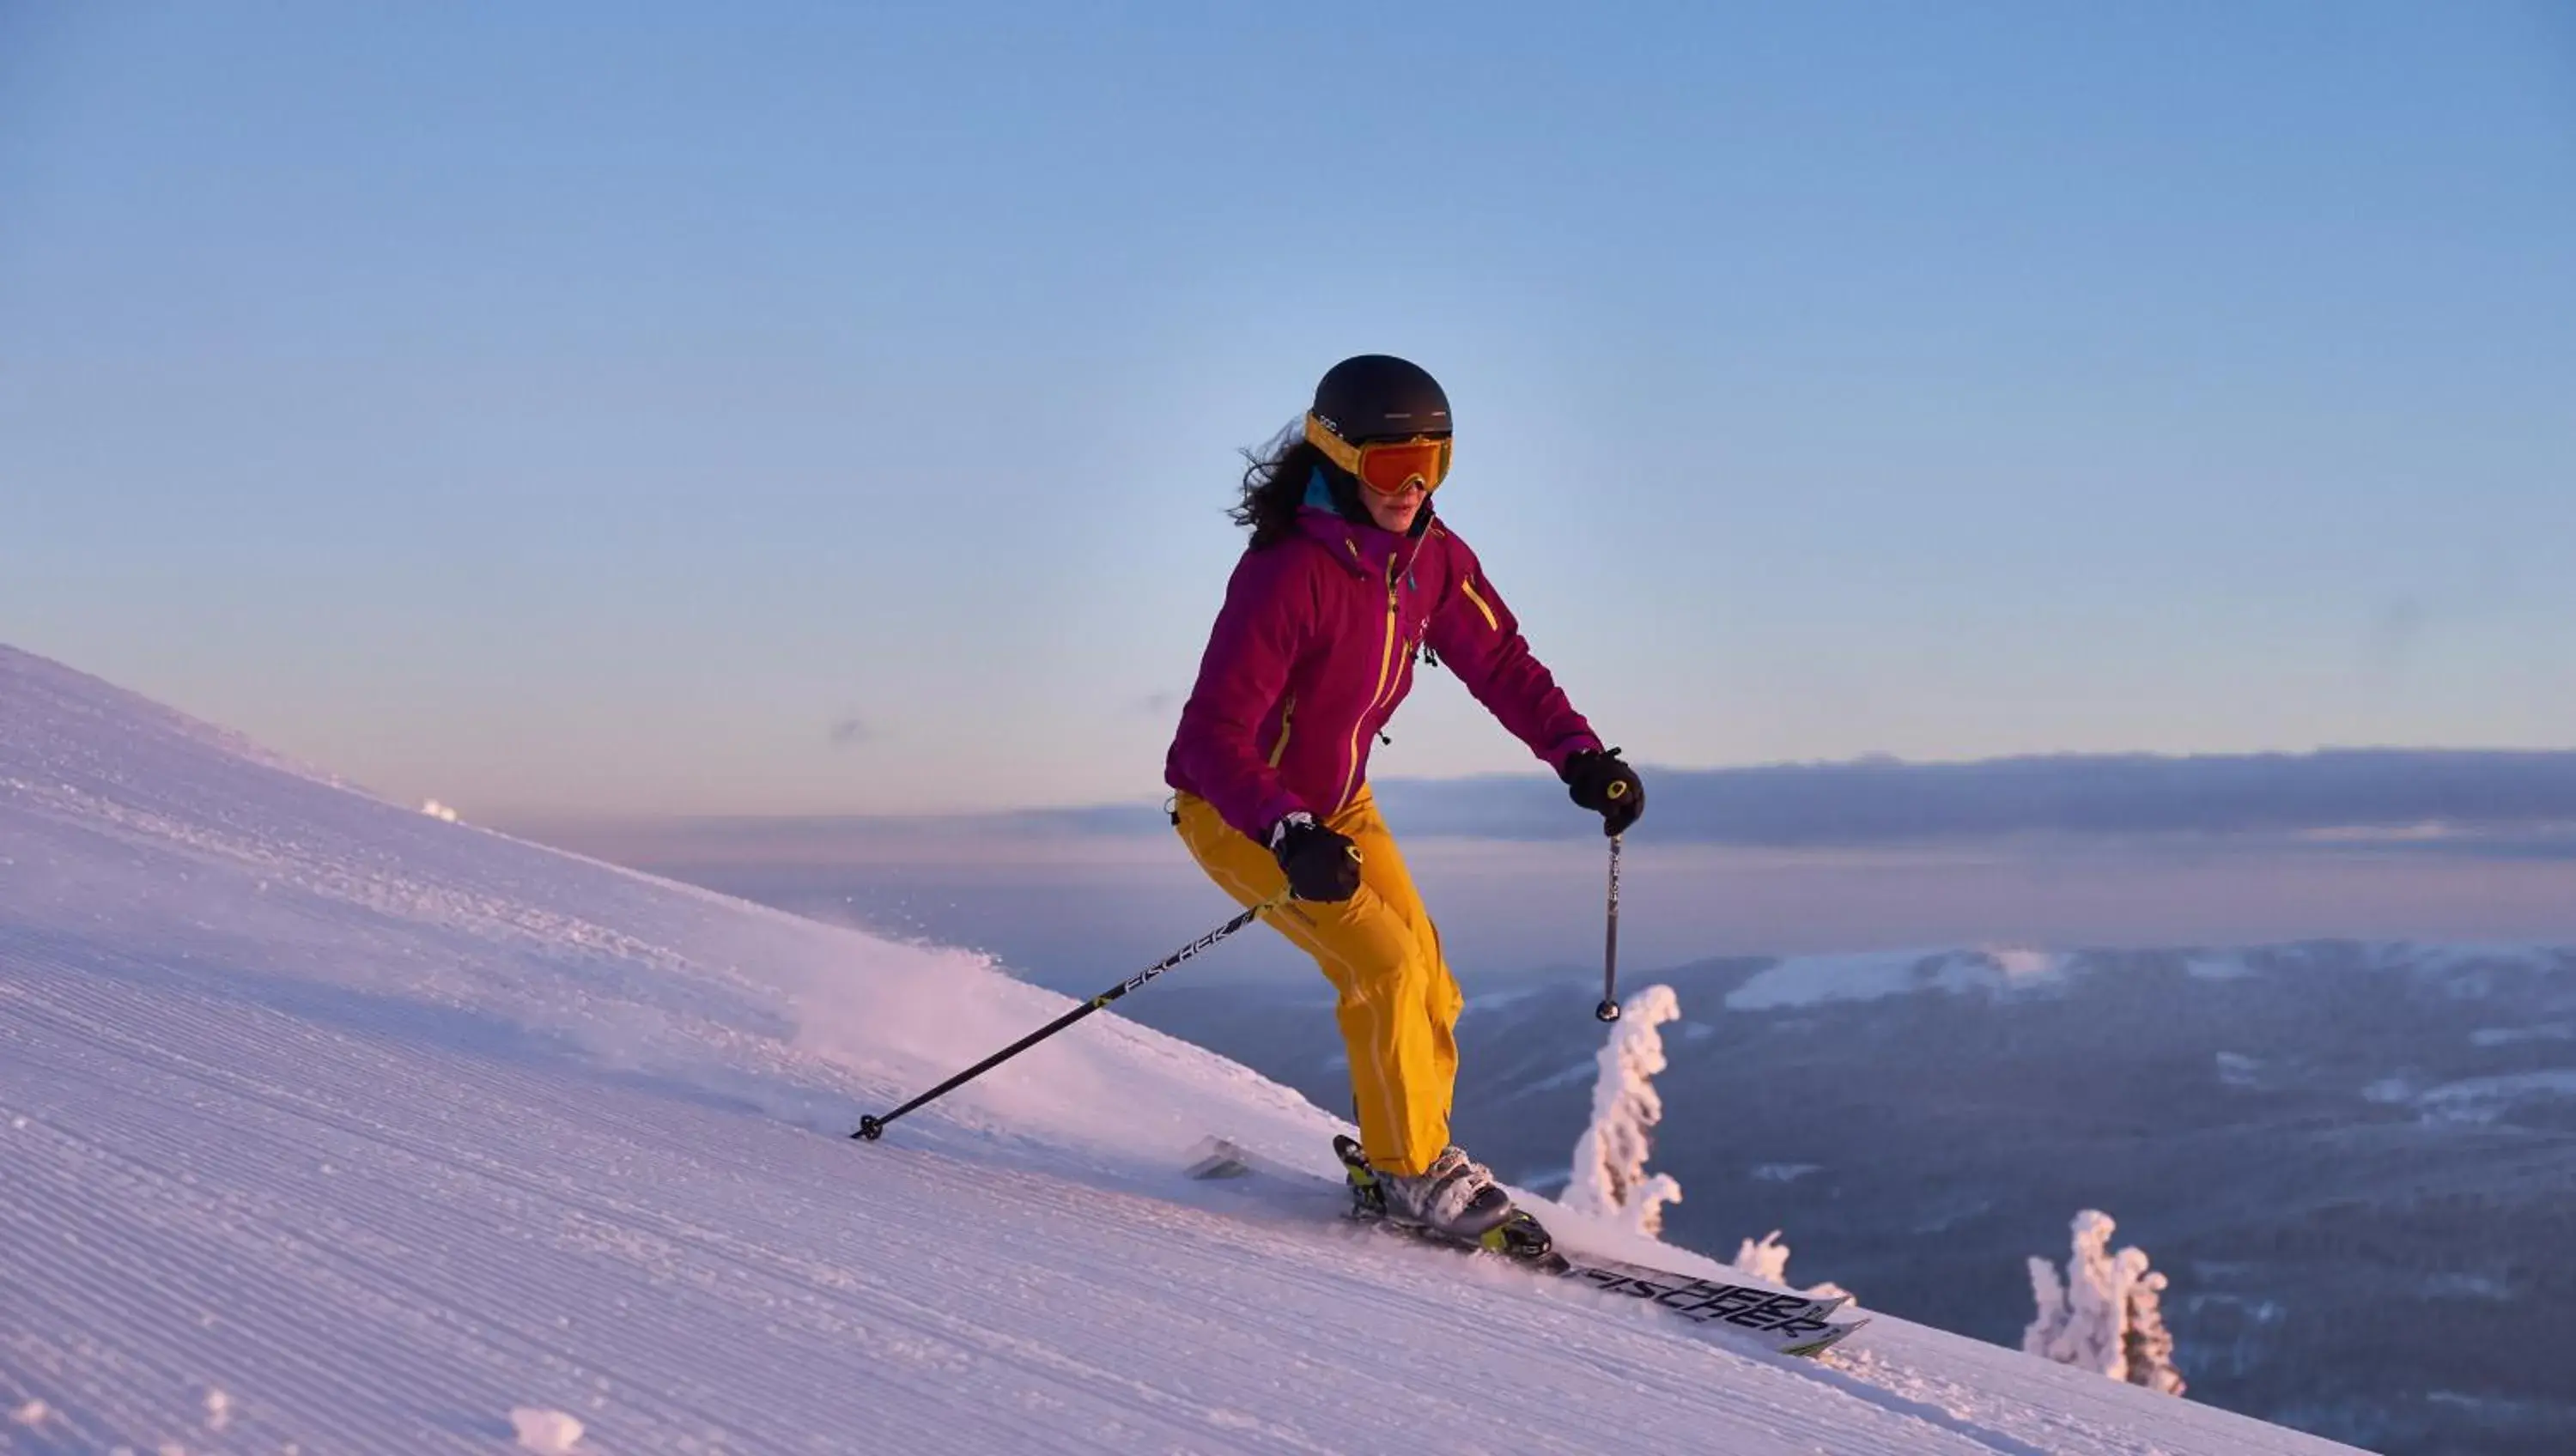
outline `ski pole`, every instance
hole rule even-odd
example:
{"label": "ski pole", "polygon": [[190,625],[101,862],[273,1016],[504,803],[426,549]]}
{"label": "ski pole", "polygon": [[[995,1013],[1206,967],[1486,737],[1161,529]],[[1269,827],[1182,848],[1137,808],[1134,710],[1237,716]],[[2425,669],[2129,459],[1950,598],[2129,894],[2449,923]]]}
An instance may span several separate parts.
{"label": "ski pole", "polygon": [[1619,1020],[1620,1008],[1615,997],[1615,986],[1622,836],[1614,835],[1610,837],[1609,856],[1603,998],[1596,1009],[1596,1019],[1605,1023]]}
{"label": "ski pole", "polygon": [[1257,915],[1282,903],[1288,896],[1286,891],[1240,913],[1231,920],[1128,979],[1085,1002],[1049,1024],[881,1116],[863,1116],[859,1128],[849,1136],[872,1142],[880,1138],[887,1124],[963,1084],[1104,1007],[1152,979],[1224,940],[1251,922]]}

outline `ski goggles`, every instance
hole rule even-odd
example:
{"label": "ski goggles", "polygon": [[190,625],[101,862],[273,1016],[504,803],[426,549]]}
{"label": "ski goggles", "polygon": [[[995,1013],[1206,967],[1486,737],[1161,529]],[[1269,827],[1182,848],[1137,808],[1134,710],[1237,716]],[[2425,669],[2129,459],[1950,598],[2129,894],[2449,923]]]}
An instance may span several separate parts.
{"label": "ski goggles", "polygon": [[1437,488],[1450,470],[1453,441],[1447,436],[1418,436],[1407,439],[1371,441],[1355,445],[1343,439],[1311,411],[1305,418],[1305,437],[1335,465],[1358,479],[1366,488],[1383,495],[1400,495],[1413,484],[1420,483],[1427,492]]}

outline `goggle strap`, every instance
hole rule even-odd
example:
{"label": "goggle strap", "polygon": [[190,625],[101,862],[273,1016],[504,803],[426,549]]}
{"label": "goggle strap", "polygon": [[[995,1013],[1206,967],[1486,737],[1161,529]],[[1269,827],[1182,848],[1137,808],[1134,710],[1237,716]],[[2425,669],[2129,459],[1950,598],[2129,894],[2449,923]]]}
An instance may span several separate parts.
{"label": "goggle strap", "polygon": [[[1309,410],[1304,421],[1305,438],[1314,445],[1338,468],[1355,477],[1365,478],[1364,461],[1368,447],[1350,443],[1333,431],[1318,415]],[[1441,475],[1445,476],[1450,458],[1450,441],[1443,438],[1438,441]],[[1441,481],[1426,479],[1426,489],[1435,489]]]}
{"label": "goggle strap", "polygon": [[1360,451],[1325,425],[1319,416],[1310,411],[1305,417],[1304,426],[1305,439],[1319,449],[1332,463],[1345,472],[1356,475],[1360,464]]}

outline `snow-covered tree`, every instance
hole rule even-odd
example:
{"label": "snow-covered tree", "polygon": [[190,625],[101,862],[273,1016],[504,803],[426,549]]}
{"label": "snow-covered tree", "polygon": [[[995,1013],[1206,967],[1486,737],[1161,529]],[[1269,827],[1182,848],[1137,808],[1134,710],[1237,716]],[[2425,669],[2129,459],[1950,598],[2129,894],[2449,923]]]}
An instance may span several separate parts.
{"label": "snow-covered tree", "polygon": [[2146,1255],[2133,1247],[2122,1251],[2123,1265],[2129,1267],[2128,1322],[2123,1338],[2130,1382],[2178,1397],[2186,1392],[2186,1383],[2173,1361],[2173,1340],[2161,1317],[2161,1296],[2169,1281],[2161,1271],[2148,1271]]}
{"label": "snow-covered tree", "polygon": [[2161,1319],[2160,1297],[2168,1282],[2162,1273],[2150,1271],[2147,1254],[2135,1247],[2109,1252],[2115,1221],[2098,1210],[2083,1210],[2072,1220],[2072,1254],[2063,1280],[2046,1258],[2032,1257],[2028,1263],[2038,1312],[2024,1334],[2024,1351],[2177,1396],[2185,1392],[2185,1382],[2172,1362],[2172,1340]]}
{"label": "snow-covered tree", "polygon": [[1774,1229],[1758,1242],[1749,1238],[1742,1240],[1731,1266],[1737,1270],[1762,1281],[1785,1286],[1787,1282],[1786,1267],[1790,1252],[1789,1247],[1780,1241],[1780,1230]]}
{"label": "snow-covered tree", "polygon": [[1667,1067],[1658,1026],[1679,1018],[1678,998],[1668,985],[1653,985],[1629,998],[1599,1054],[1591,1124],[1578,1140],[1566,1200],[1569,1207],[1619,1221],[1651,1237],[1660,1233],[1662,1207],[1681,1200],[1679,1184],[1668,1175],[1646,1173],[1652,1130],[1661,1119],[1662,1105],[1651,1079]]}
{"label": "snow-covered tree", "polygon": [[[1791,1248],[1780,1241],[1781,1231],[1774,1229],[1758,1242],[1749,1238],[1742,1240],[1731,1267],[1757,1280],[1784,1288],[1796,1288],[1789,1281],[1786,1270]],[[1820,1298],[1848,1295],[1848,1291],[1829,1281],[1798,1291],[1811,1297]]]}

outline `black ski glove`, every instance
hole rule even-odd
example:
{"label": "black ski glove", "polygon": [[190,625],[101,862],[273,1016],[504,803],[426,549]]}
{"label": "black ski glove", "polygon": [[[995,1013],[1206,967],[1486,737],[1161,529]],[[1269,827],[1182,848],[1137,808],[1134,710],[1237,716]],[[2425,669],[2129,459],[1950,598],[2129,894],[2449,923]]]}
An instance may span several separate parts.
{"label": "black ski glove", "polygon": [[1359,851],[1351,839],[1316,821],[1311,814],[1300,811],[1286,816],[1272,829],[1270,845],[1296,899],[1334,903],[1350,900],[1361,884]]}
{"label": "black ski glove", "polygon": [[1569,786],[1569,796],[1576,805],[1602,814],[1606,836],[1620,835],[1642,815],[1644,797],[1642,785],[1635,771],[1620,759],[1617,747],[1604,750],[1585,750],[1569,756],[1560,775]]}

